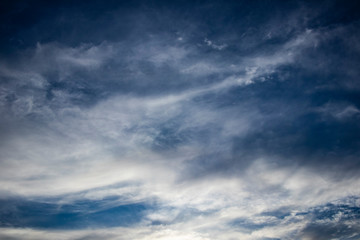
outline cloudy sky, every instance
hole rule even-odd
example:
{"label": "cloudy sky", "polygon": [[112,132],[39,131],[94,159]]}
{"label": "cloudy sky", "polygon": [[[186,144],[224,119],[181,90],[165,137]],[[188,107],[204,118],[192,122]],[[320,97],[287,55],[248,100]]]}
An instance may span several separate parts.
{"label": "cloudy sky", "polygon": [[122,240],[264,240],[287,239],[316,240],[360,240],[360,4],[351,1],[209,1],[21,1],[1,1],[0,9],[0,238],[9,240],[30,239],[84,240],[89,239]]}

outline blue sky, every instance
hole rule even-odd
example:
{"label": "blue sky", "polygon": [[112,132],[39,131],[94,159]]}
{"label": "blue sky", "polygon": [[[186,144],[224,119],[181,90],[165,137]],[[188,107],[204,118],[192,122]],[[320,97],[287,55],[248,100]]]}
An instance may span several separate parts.
{"label": "blue sky", "polygon": [[0,239],[112,239],[221,240],[244,239],[254,240],[287,239],[315,240],[330,239],[354,240],[360,238],[360,107],[360,5],[353,1],[173,1],[90,1],[3,1],[0,7]]}

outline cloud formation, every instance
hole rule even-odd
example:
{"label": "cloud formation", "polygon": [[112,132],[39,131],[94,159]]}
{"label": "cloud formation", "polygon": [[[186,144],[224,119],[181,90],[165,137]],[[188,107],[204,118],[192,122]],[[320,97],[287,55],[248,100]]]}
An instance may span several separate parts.
{"label": "cloud formation", "polygon": [[[351,4],[334,1],[320,4],[297,3],[222,3],[215,1],[198,2],[193,6],[183,3],[168,4],[160,2],[108,3],[90,2],[87,7],[66,2],[29,5],[27,0],[5,6],[10,12],[1,18],[0,93],[0,238],[5,239],[316,239],[358,239],[360,163],[358,76],[359,52],[358,16]],[[340,10],[334,17],[331,13],[334,9]],[[9,23],[17,16],[19,23]],[[28,24],[19,20],[29,18]],[[30,15],[36,10],[40,16]]]}

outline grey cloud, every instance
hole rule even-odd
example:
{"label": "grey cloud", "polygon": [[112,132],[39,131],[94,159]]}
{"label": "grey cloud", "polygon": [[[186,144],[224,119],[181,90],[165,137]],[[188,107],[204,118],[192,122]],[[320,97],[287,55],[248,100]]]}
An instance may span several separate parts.
{"label": "grey cloud", "polygon": [[204,42],[205,44],[210,47],[217,50],[221,50],[227,47],[227,45],[225,44],[216,44],[214,43],[210,40],[206,38],[205,37]]}
{"label": "grey cloud", "polygon": [[323,114],[327,117],[329,116],[334,118],[340,121],[344,121],[348,120],[352,118],[357,118],[360,112],[360,110],[355,106],[354,105],[340,102],[336,103],[335,104],[330,102],[322,106],[315,110]]}

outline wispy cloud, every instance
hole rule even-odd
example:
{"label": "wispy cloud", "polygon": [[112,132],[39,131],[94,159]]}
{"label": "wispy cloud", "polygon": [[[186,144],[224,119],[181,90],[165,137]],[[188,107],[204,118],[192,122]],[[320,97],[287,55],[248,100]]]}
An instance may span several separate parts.
{"label": "wispy cloud", "polygon": [[227,47],[227,45],[225,44],[220,44],[222,45],[215,44],[211,41],[209,39],[205,38],[204,41],[205,44],[210,47],[217,50],[221,50]]}
{"label": "wispy cloud", "polygon": [[[134,31],[118,24],[121,10],[107,10],[108,18],[92,16],[99,21],[118,23],[104,31],[99,27],[90,28],[113,37],[96,41],[69,43],[45,40],[1,58],[0,77],[0,201],[4,204],[0,209],[0,238],[21,239],[246,239],[319,239],[329,233],[340,239],[354,239],[358,237],[359,181],[359,106],[356,89],[348,90],[357,71],[351,64],[338,69],[347,69],[343,75],[332,62],[335,49],[332,44],[338,31],[357,40],[357,35],[351,32],[354,23],[342,23],[335,27],[320,26],[321,16],[298,5],[284,22],[276,14],[268,21],[260,15],[244,17],[237,24],[238,13],[229,25],[224,18],[218,34],[212,33],[218,28],[193,14],[183,22],[168,16],[178,13],[173,10],[160,11],[162,6],[155,6],[142,6],[135,10],[133,21],[124,25],[139,27]],[[357,62],[348,53],[350,46],[340,41],[344,51],[344,62]],[[348,83],[334,90],[339,75],[345,77]],[[214,4],[200,6],[207,11],[215,9]],[[116,38],[109,33],[109,29],[125,36]]]}

